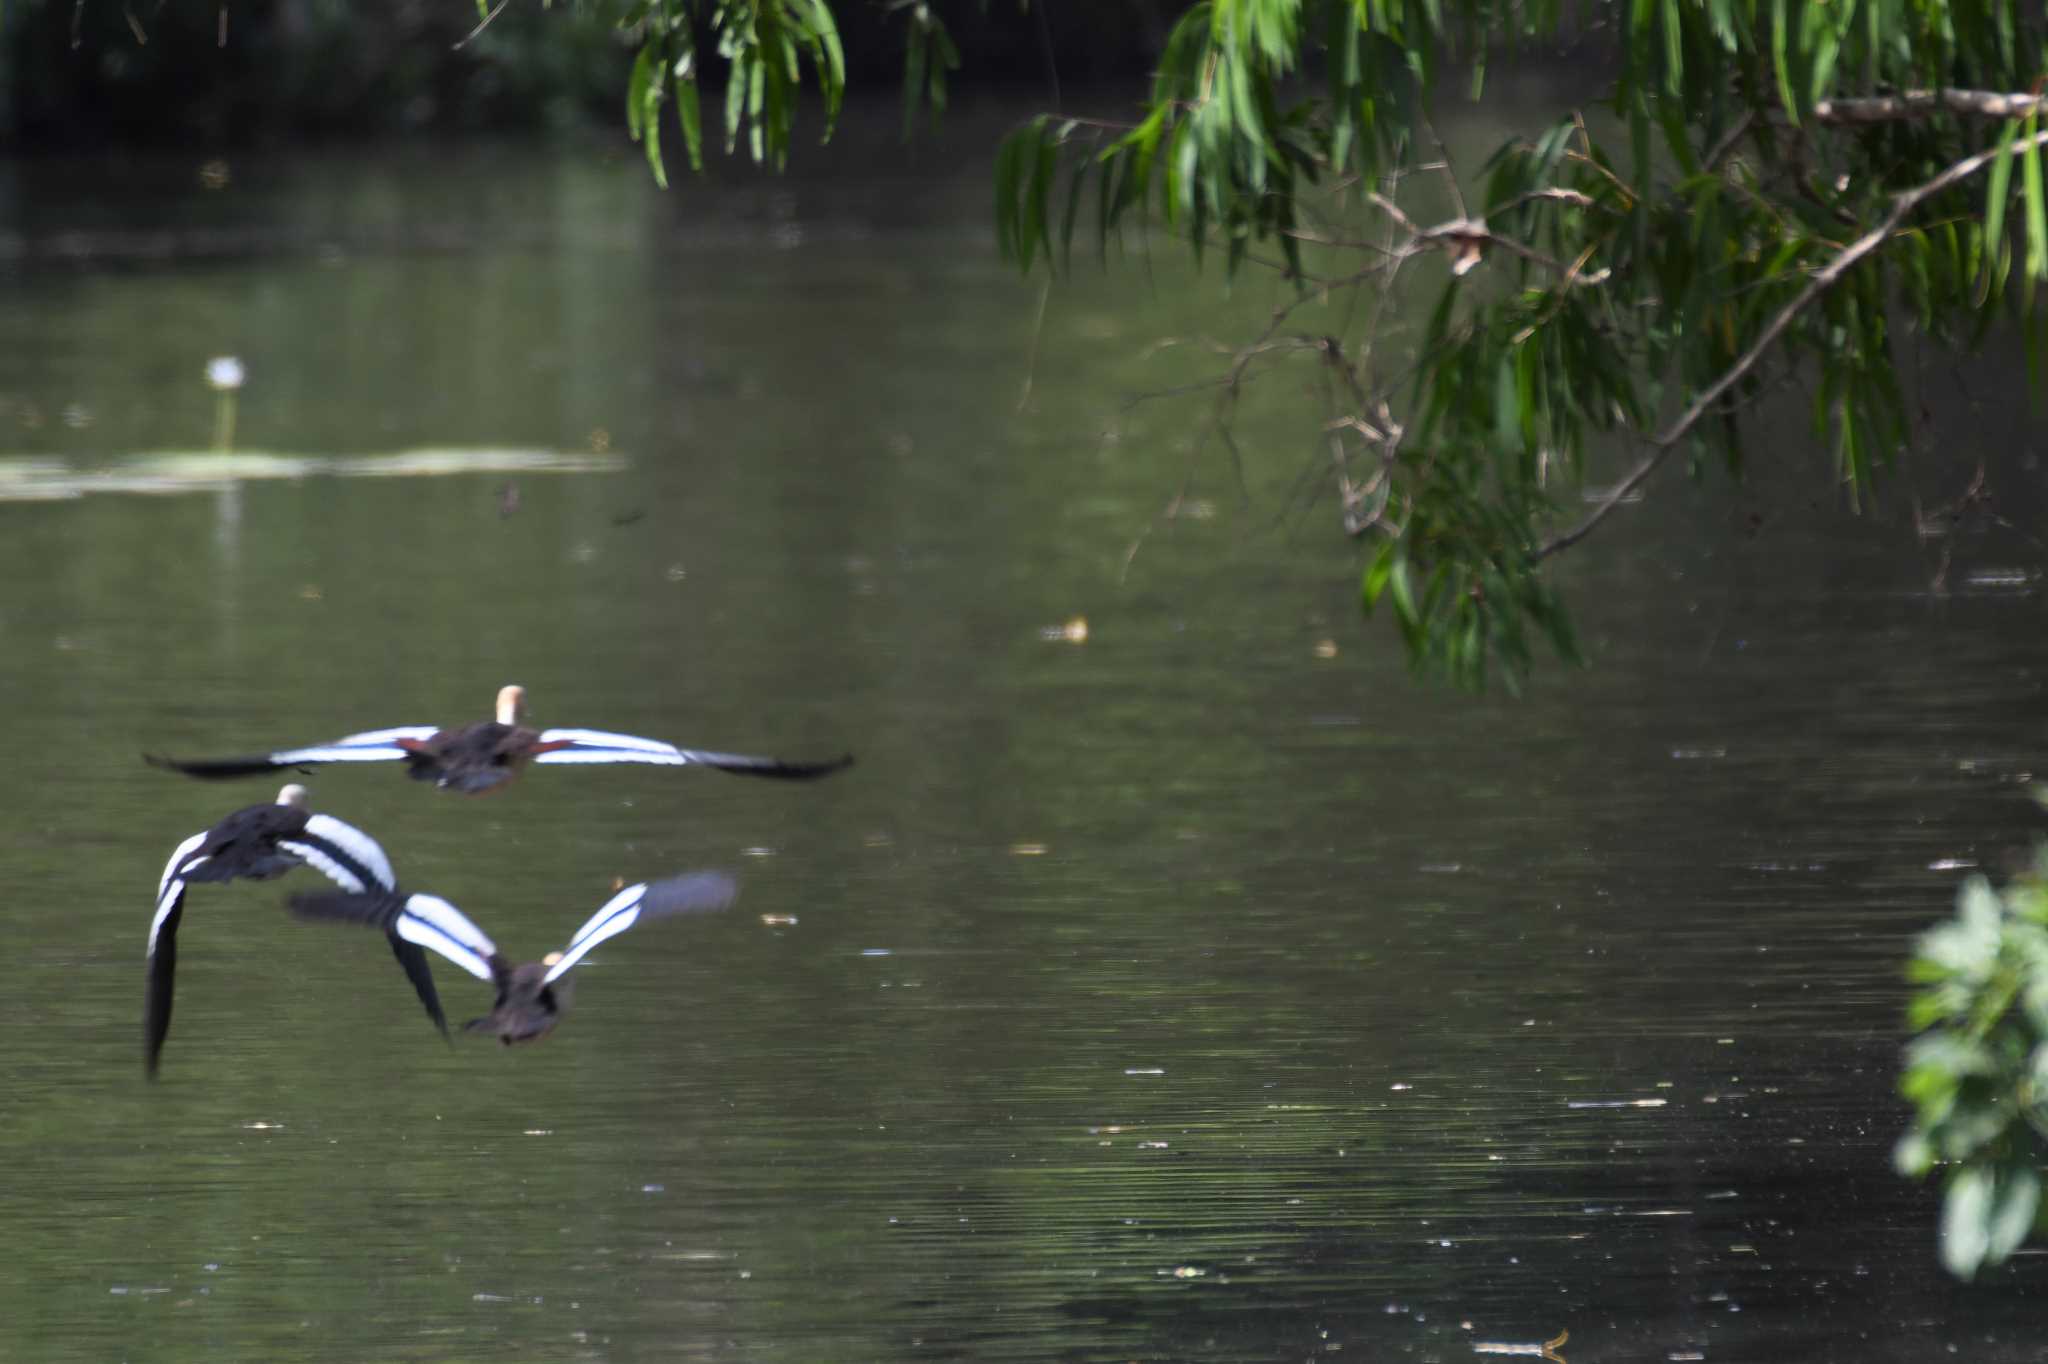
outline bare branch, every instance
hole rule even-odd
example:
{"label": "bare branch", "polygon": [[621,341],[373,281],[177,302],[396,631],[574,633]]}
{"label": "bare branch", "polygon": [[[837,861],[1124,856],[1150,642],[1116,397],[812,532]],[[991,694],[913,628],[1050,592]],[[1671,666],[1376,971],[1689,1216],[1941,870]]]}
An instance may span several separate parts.
{"label": "bare branch", "polygon": [[1986,118],[2021,118],[2040,107],[2048,96],[2032,93],[2007,93],[1953,89],[1908,90],[1896,95],[1821,100],[1812,107],[1815,118],[1824,124],[1841,125],[1867,124],[1923,118],[1944,112]]}
{"label": "bare branch", "polygon": [[452,50],[461,50],[481,35],[506,7],[510,0],[498,0],[497,4],[490,9],[476,26],[464,38],[452,45]]}

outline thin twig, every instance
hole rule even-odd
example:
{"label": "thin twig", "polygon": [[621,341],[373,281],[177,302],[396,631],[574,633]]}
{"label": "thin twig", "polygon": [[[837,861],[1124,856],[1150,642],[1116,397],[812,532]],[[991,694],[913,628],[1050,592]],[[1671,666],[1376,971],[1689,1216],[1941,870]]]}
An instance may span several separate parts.
{"label": "thin twig", "polygon": [[[1812,301],[1838,281],[1849,268],[1882,245],[1917,204],[1969,178],[2009,150],[2004,145],[1983,151],[1952,165],[1928,181],[1898,194],[1889,213],[1877,226],[1847,246],[1811,277],[1805,287],[1777,314],[1743,355],[1697,396],[1681,415],[1650,439],[1653,447],[1576,527],[1539,547],[1535,556],[1539,560],[1578,543],[1658,467],[1702,418],[1714,409],[1722,395],[1749,373]],[[2014,142],[2009,149],[2015,156],[2048,144],[2048,130]]]}
{"label": "thin twig", "polygon": [[463,38],[452,46],[452,50],[461,50],[480,35],[506,7],[510,0],[498,0],[498,3],[487,12],[476,26]]}

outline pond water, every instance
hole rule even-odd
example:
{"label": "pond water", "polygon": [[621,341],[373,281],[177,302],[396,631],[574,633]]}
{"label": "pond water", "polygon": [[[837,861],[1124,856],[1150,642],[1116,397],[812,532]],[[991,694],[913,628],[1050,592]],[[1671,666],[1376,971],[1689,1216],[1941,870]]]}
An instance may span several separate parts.
{"label": "pond water", "polygon": [[[1289,497],[1313,453],[1313,387],[1281,375],[1247,403],[1244,481],[1201,432],[1206,400],[1127,401],[1216,371],[1202,340],[1255,332],[1276,295],[1254,277],[1226,299],[1167,249],[1081,270],[1045,300],[994,258],[977,123],[909,157],[855,120],[849,161],[656,193],[631,155],[488,147],[189,163],[9,167],[0,320],[0,698],[16,727],[0,803],[0,876],[15,957],[0,1070],[0,1357],[28,1360],[1465,1360],[1507,1344],[1576,1361],[2038,1359],[2038,1258],[1959,1287],[1935,1263],[1935,1193],[1891,1175],[1906,954],[1972,863],[1995,867],[2038,826],[2024,793],[2047,653],[2031,578],[2004,576],[1997,539],[1964,545],[1944,597],[1900,519],[1841,516],[1816,475],[1688,497],[1675,478],[1562,566],[1595,667],[1546,670],[1524,698],[1450,696],[1411,681],[1387,627],[1355,618],[1356,561],[1330,506]],[[316,771],[313,804],[380,837],[405,883],[463,905],[516,956],[551,949],[623,879],[723,866],[743,885],[732,913],[640,928],[592,956],[569,1022],[533,1049],[435,1038],[375,935],[290,921],[279,902],[318,878],[193,890],[162,1079],[144,1083],[139,1030],[150,891],[174,844],[272,785],[195,783],[142,765],[142,752],[225,755],[383,726],[481,719],[498,684],[522,682],[537,720],[859,765],[811,786],[652,768],[542,768],[487,802],[437,795],[384,766]],[[198,462],[221,421],[205,361],[241,356],[232,463]],[[489,992],[436,961],[451,1015],[483,1013]],[[1966,430],[2024,444],[2027,417],[1993,408]]]}

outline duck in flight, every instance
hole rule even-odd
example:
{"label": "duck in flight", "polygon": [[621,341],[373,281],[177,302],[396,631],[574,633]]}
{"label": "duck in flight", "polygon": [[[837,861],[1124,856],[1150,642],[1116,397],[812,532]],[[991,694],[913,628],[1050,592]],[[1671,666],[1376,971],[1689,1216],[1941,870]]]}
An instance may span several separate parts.
{"label": "duck in flight", "polygon": [[681,748],[659,740],[579,728],[535,730],[521,724],[525,693],[521,686],[507,685],[498,693],[495,720],[451,728],[406,726],[354,734],[323,744],[237,758],[185,760],[146,755],[148,762],[200,778],[230,778],[321,763],[406,761],[410,777],[465,794],[484,794],[512,780],[526,764],[634,763],[677,766],[700,765],[745,775],[787,779],[813,779],[842,769],[854,761],[850,754],[824,762],[789,762],[773,758]]}
{"label": "duck in flight", "polygon": [[[180,843],[166,864],[160,880],[147,946],[148,973],[145,1015],[145,1067],[151,1078],[156,1075],[172,1012],[177,933],[189,883],[274,879],[301,865],[312,867],[349,892],[395,891],[396,885],[388,858],[380,846],[365,833],[331,816],[308,812],[306,787],[291,783],[281,788],[275,803],[240,809]],[[391,947],[432,1021],[446,1035],[447,1027],[423,948],[392,933]]]}
{"label": "duck in flight", "polygon": [[299,917],[373,925],[397,939],[431,949],[497,989],[491,1013],[465,1023],[464,1030],[497,1036],[504,1045],[541,1040],[556,1027],[569,1006],[572,983],[568,975],[592,948],[641,922],[656,918],[724,910],[738,893],[735,879],[724,872],[696,872],[621,888],[578,929],[565,948],[533,963],[514,965],[473,922],[450,902],[429,894],[363,893],[303,893],[291,897],[291,909]]}

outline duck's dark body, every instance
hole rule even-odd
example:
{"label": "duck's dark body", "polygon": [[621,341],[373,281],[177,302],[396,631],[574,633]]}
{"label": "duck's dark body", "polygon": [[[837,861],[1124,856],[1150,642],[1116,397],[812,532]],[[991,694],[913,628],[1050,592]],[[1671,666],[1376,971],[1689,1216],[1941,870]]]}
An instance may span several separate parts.
{"label": "duck's dark body", "polygon": [[406,750],[407,773],[413,780],[428,781],[463,794],[482,794],[499,788],[516,776],[527,761],[539,753],[568,746],[564,744],[544,744],[538,731],[521,726],[484,722],[454,729],[445,729],[424,740],[398,740],[399,746]]}
{"label": "duck's dark body", "polygon": [[[185,840],[166,863],[148,943],[145,1015],[145,1064],[148,1075],[155,1076],[173,1011],[177,944],[186,888],[193,883],[223,883],[238,879],[269,880],[302,866],[312,866],[347,890],[396,889],[388,861],[374,840],[340,821],[305,809],[303,787],[287,786],[276,803],[248,807],[230,813],[204,833]],[[430,1017],[445,1036],[447,1028],[424,949],[392,933],[388,935],[392,950]]]}
{"label": "duck's dark body", "polygon": [[[226,816],[208,831],[202,843],[186,855],[171,874],[187,882],[223,883],[241,878],[261,880],[274,879],[305,863],[298,855],[279,849],[279,840],[304,837],[311,812],[299,806],[273,803],[242,808]],[[374,884],[374,879],[366,867],[357,869],[366,883]]]}
{"label": "duck's dark body", "polygon": [[529,963],[515,966],[500,955],[490,959],[498,994],[489,1015],[466,1022],[463,1030],[496,1036],[504,1046],[540,1040],[553,1031],[567,1010],[572,980],[567,976],[550,985],[546,978],[552,962]]}

